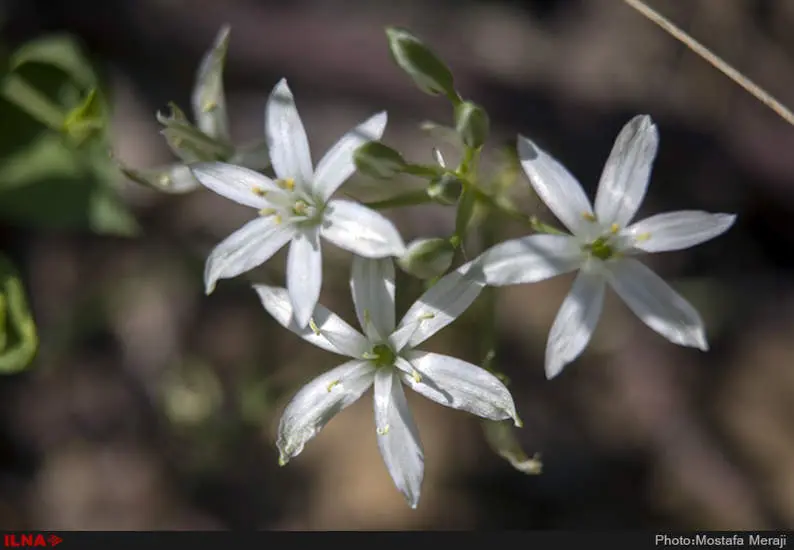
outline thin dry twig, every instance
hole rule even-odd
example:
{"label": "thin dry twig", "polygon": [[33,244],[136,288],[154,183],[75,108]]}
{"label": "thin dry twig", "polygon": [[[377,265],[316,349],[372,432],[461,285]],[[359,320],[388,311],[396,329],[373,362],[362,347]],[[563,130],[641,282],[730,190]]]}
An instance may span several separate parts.
{"label": "thin dry twig", "polygon": [[790,124],[794,125],[794,113],[760,87],[746,77],[670,21],[640,0],[624,0],[624,2],[667,32],[675,38],[680,41],[744,89]]}

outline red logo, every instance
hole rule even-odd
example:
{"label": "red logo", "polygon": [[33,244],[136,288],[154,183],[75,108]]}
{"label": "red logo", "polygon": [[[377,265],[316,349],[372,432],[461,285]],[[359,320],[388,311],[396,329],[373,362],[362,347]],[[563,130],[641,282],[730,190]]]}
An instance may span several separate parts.
{"label": "red logo", "polygon": [[54,547],[63,542],[62,538],[53,534],[49,535],[39,534],[4,534],[3,537],[4,546],[8,548],[47,547]]}

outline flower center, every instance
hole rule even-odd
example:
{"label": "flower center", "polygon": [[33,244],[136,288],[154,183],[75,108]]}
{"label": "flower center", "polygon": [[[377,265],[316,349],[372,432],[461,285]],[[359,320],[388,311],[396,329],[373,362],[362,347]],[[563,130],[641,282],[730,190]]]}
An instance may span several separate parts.
{"label": "flower center", "polygon": [[610,243],[610,237],[608,236],[598,238],[592,242],[583,246],[583,250],[587,252],[592,256],[603,261],[608,260],[614,256],[616,252],[615,248]]}
{"label": "flower center", "polygon": [[312,217],[315,213],[316,209],[306,201],[302,199],[297,199],[294,203],[292,207],[292,211],[293,215],[301,217]]}
{"label": "flower center", "polygon": [[370,356],[371,356],[370,360],[374,363],[376,367],[387,367],[393,365],[397,357],[393,350],[387,344],[378,344],[373,347]]}

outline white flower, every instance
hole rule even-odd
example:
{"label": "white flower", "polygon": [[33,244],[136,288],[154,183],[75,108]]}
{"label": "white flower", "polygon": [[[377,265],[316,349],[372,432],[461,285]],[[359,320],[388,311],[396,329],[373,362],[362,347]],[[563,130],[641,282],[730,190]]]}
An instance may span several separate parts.
{"label": "white flower", "polygon": [[656,215],[630,225],[645,195],[652,165],[658,146],[658,132],[648,115],[634,117],[620,132],[602,173],[593,210],[580,184],[563,166],[524,137],[519,136],[518,150],[521,163],[538,195],[573,235],[540,234],[517,239],[494,246],[480,257],[486,284],[497,286],[536,282],[570,271],[580,270],[553,323],[547,344],[545,366],[547,377],[552,378],[583,352],[591,337],[601,313],[605,288],[607,282],[645,324],[675,344],[708,350],[702,321],[697,311],[650,269],[632,257],[638,254],[686,249],[724,233],[734,222],[736,216],[698,211],[681,211]]}
{"label": "white flower", "polygon": [[402,255],[406,247],[394,225],[379,213],[354,202],[343,200],[330,200],[331,196],[354,172],[353,152],[363,143],[381,138],[388,118],[385,112],[376,114],[342,137],[325,155],[313,170],[308,141],[291,93],[285,80],[280,80],[271,94],[266,107],[266,136],[274,171],[279,179],[275,181],[252,170],[224,163],[206,163],[191,166],[192,172],[202,184],[215,192],[241,204],[258,209],[260,216],[244,226],[217,246],[207,259],[205,270],[205,285],[208,294],[212,292],[218,279],[234,277],[262,264],[286,244],[291,241],[287,263],[287,285],[298,325],[304,328],[318,299],[322,282],[321,247],[320,236],[345,249],[362,256],[373,258]]}
{"label": "white flower", "polygon": [[491,420],[513,419],[516,425],[520,424],[510,392],[497,378],[482,368],[452,357],[416,350],[415,347],[450,323],[466,310],[482,291],[481,275],[471,276],[470,263],[443,277],[417,300],[396,326],[395,321],[395,303],[394,266],[391,258],[372,260],[354,257],[350,284],[356,312],[363,334],[320,305],[316,307],[309,328],[302,329],[291,320],[292,312],[286,290],[273,287],[255,285],[265,308],[279,323],[309,342],[326,350],[352,359],[311,381],[298,392],[287,406],[280,421],[277,443],[282,465],[302,451],[306,443],[317,434],[332,417],[355,401],[373,384],[376,431],[381,455],[396,486],[404,495],[410,506],[415,508],[419,499],[424,463],[422,446],[403,391],[403,383],[432,401]]}

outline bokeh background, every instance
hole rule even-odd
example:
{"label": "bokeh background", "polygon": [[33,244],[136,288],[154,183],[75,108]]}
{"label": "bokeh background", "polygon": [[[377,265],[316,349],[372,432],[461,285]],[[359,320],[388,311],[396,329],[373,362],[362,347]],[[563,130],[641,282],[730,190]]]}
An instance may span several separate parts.
{"label": "bokeh background", "polygon": [[[376,529],[779,528],[794,525],[794,129],[692,53],[618,0],[433,1],[295,0],[116,0],[112,2],[5,0],[2,42],[8,49],[57,31],[73,34],[98,65],[112,108],[112,149],[130,167],[154,167],[172,160],[153,115],[172,101],[187,108],[197,65],[224,21],[232,28],[225,79],[233,135],[238,141],[262,137],[264,100],[278,78],[289,78],[316,158],[343,133],[373,112],[386,108],[391,116],[384,140],[412,160],[430,163],[433,140],[418,129],[424,119],[450,123],[449,104],[419,92],[389,58],[384,25],[404,25],[426,41],[451,66],[461,93],[485,106],[491,116],[493,144],[506,143],[519,132],[530,136],[565,163],[592,193],[616,133],[633,114],[650,113],[660,127],[661,145],[643,213],[689,208],[738,213],[738,222],[725,236],[694,249],[649,257],[646,261],[694,303],[705,318],[712,350],[707,353],[676,347],[648,330],[611,294],[593,343],[559,378],[546,382],[542,362],[546,336],[571,278],[498,290],[498,369],[507,374],[525,427],[517,434],[527,453],[542,453],[543,475],[520,474],[488,448],[477,419],[408,394],[425,447],[426,473],[419,509],[410,511],[390,480],[377,451],[370,396],[341,413],[289,466],[279,469],[273,434],[283,405],[302,384],[339,361],[286,332],[267,316],[244,278],[222,282],[209,298],[202,293],[202,262],[211,248],[250,217],[250,212],[204,190],[180,196],[160,194],[117,176],[118,189],[142,230],[128,239],[2,222],[0,243],[23,274],[41,338],[37,360],[26,372],[0,378],[0,525],[6,529]],[[790,106],[794,104],[794,2],[657,0],[651,3]],[[407,239],[451,233],[455,214],[439,205],[389,212]],[[322,303],[352,320],[348,288],[349,256],[329,246]],[[478,363],[476,308],[428,344]],[[282,280],[284,253],[249,279]],[[523,176],[513,193],[521,209],[536,208]],[[387,194],[406,183],[357,180],[347,190],[377,186]],[[401,308],[422,290],[402,276]],[[524,229],[505,219],[499,230],[502,239],[524,234]],[[0,120],[3,135],[14,136],[15,126]]]}

